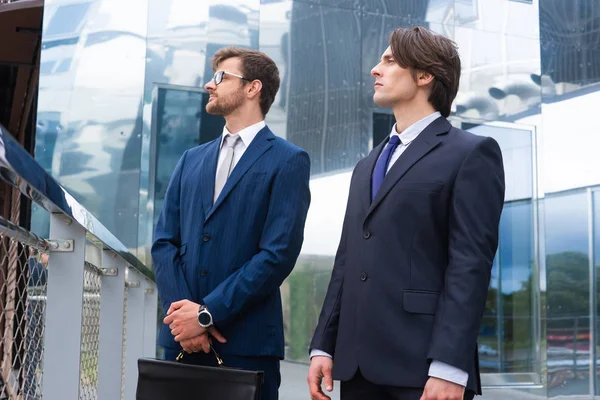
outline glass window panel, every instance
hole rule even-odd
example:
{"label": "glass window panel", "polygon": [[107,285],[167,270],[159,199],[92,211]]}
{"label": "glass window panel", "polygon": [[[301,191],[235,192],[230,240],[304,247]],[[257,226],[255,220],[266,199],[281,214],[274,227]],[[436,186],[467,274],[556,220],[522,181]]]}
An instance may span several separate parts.
{"label": "glass window panel", "polygon": [[480,368],[482,373],[500,372],[502,370],[501,363],[502,348],[503,342],[501,333],[503,320],[498,316],[503,315],[500,285],[499,257],[497,253],[493,264],[489,289],[484,313],[482,319],[478,341],[479,361]]}
{"label": "glass window panel", "polygon": [[279,1],[261,5],[260,18],[259,50],[264,52],[272,58],[277,65],[280,73],[280,87],[275,99],[266,117],[266,122],[274,133],[278,136],[283,138],[287,138],[287,127],[288,123],[287,112],[287,105],[289,94],[289,87],[291,75],[291,70],[294,65],[291,61],[293,56],[290,45],[291,41],[290,33],[292,13],[292,1]]}
{"label": "glass window panel", "polygon": [[541,48],[541,65],[544,81],[544,95],[550,101],[552,97],[587,88],[600,80],[600,58],[599,33],[600,8],[597,0],[564,1],[560,0],[544,0],[539,3],[540,37],[543,44]]}
{"label": "glass window panel", "polygon": [[[295,2],[301,2],[305,3],[337,8],[353,9],[357,9],[361,6],[360,2],[365,1],[366,0],[355,1],[357,0],[292,0]],[[261,3],[272,3],[278,0],[261,0]]]}
{"label": "glass window panel", "polygon": [[533,1],[523,0],[507,1],[509,0],[454,0],[456,26],[460,26],[467,27],[489,32],[495,32],[507,35],[522,37],[535,38],[539,38],[539,27],[538,0]]}
{"label": "glass window panel", "polygon": [[[91,1],[49,1],[44,10],[40,63],[44,65],[40,76],[37,103],[36,157],[42,165],[60,183],[91,213],[128,248],[135,252],[138,247],[138,209],[141,177],[140,172],[140,155],[143,121],[143,95],[146,65],[146,44],[147,0],[130,0],[122,2],[95,0]],[[85,35],[79,35],[85,29]]]}
{"label": "glass window panel", "polygon": [[59,62],[58,66],[55,71],[56,74],[61,73],[68,72],[69,69],[72,61],[71,57],[66,59],[63,59],[63,60]]}
{"label": "glass window panel", "polygon": [[536,372],[535,338],[533,336],[533,325],[535,316],[533,312],[533,286],[532,282],[533,246],[533,212],[531,200],[506,203],[501,218],[499,248],[493,266],[489,292],[479,337],[479,354],[481,371],[490,373],[509,372]]}
{"label": "glass window panel", "polygon": [[455,40],[458,45],[461,59],[462,71],[459,92],[455,101],[456,113],[464,118],[492,121],[497,120],[510,120],[516,115],[537,111],[541,102],[541,88],[539,80],[540,68],[540,45],[539,40],[456,26],[454,30]]}
{"label": "glass window panel", "polygon": [[518,199],[531,198],[533,194],[533,164],[532,131],[516,127],[510,127],[487,125],[477,125],[463,124],[463,128],[479,135],[492,137],[498,142],[502,152],[505,174],[506,191],[505,196],[506,201],[510,201]]}
{"label": "glass window panel", "polygon": [[74,34],[78,33],[79,28],[84,20],[90,5],[89,3],[81,3],[77,4],[71,4],[58,7],[43,34],[51,36],[56,35]]}
{"label": "glass window panel", "polygon": [[57,62],[54,61],[46,61],[48,62],[44,62],[40,63],[40,74],[45,75],[52,73],[54,71],[52,71]]}
{"label": "glass window panel", "polygon": [[500,246],[499,250],[500,270],[500,289],[502,305],[502,329],[499,333],[502,339],[501,364],[500,372],[530,372],[535,371],[536,354],[534,344],[534,336],[533,322],[537,317],[533,311],[533,301],[532,266],[534,261],[533,256],[533,212],[531,200],[506,203],[500,225]]}
{"label": "glass window panel", "polygon": [[[291,50],[287,108],[288,112],[287,139],[306,150],[311,158],[311,174],[314,175],[334,172],[353,167],[362,156],[361,150],[366,148],[365,133],[361,130],[359,106],[361,89],[360,80],[360,59],[361,49],[359,16],[355,11],[322,6],[318,7],[298,2],[293,2],[290,27],[289,44]],[[344,26],[345,30],[340,30],[338,26]]]}
{"label": "glass window panel", "polygon": [[406,18],[411,20],[415,24],[426,25],[427,22],[443,22],[450,25],[454,22],[454,5],[453,0],[362,0],[363,4],[363,9],[367,12],[382,15]]}
{"label": "glass window panel", "polygon": [[506,186],[505,205],[501,216],[499,234],[499,246],[494,262],[486,306],[480,331],[479,344],[480,366],[482,372],[499,373],[535,372],[540,368],[536,365],[537,355],[535,349],[534,324],[538,316],[534,308],[534,302],[533,267],[535,260],[534,237],[534,211],[531,198],[533,194],[534,175],[533,162],[532,131],[514,126],[502,126],[476,125],[463,123],[462,127],[476,134],[493,138],[498,142],[503,154]]}
{"label": "glass window panel", "polygon": [[477,0],[455,0],[454,4],[456,23],[459,24],[463,24],[476,21],[479,19],[479,5]]}
{"label": "glass window panel", "polygon": [[588,202],[586,191],[554,194],[545,199],[546,270],[547,276],[547,349],[548,393],[550,397],[588,394],[590,390],[589,381],[589,339],[590,335],[589,306]]}
{"label": "glass window panel", "polygon": [[168,89],[159,89],[156,107],[156,164],[154,187],[154,227],[162,208],[162,204],[171,175],[178,161],[186,150],[199,144],[207,142],[219,136],[222,132],[224,124],[223,118],[206,113],[205,108],[208,98],[208,94],[204,92]]}

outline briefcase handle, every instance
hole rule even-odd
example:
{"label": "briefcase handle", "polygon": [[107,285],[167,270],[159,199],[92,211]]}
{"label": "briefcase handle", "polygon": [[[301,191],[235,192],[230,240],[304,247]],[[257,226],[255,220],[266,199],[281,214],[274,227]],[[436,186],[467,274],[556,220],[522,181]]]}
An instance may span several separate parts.
{"label": "briefcase handle", "polygon": [[[219,367],[223,367],[224,365],[223,361],[222,360],[212,345],[211,346],[210,348],[216,359]],[[183,358],[185,354],[185,351],[183,350],[182,349],[176,358],[176,361],[181,361]]]}

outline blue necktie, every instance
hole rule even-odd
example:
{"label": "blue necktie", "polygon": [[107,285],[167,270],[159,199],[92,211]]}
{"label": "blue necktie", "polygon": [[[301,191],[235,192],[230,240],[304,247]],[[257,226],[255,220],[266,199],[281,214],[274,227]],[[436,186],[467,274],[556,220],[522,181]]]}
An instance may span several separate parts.
{"label": "blue necktie", "polygon": [[383,151],[376,164],[372,177],[372,193],[371,200],[373,201],[378,191],[382,184],[385,177],[390,160],[393,153],[400,143],[399,135],[392,135],[388,143]]}

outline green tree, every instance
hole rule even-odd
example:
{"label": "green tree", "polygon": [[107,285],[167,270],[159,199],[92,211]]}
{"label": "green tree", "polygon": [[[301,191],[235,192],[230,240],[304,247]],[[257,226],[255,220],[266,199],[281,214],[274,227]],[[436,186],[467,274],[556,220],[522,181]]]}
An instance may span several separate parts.
{"label": "green tree", "polygon": [[568,316],[572,317],[586,315],[589,313],[589,259],[587,255],[580,252],[570,251],[548,255],[546,263],[547,273],[548,315],[552,317]]}

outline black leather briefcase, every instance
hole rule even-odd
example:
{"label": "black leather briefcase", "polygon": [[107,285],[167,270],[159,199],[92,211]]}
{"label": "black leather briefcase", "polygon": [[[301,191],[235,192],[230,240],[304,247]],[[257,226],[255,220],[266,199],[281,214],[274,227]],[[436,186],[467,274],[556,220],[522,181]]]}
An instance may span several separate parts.
{"label": "black leather briefcase", "polygon": [[[138,368],[139,372],[136,399],[143,400],[260,400],[264,375],[263,371],[253,371],[224,367],[222,361],[213,349],[220,367],[211,367],[183,364],[185,363],[145,358],[138,359]],[[183,352],[177,358],[178,362],[184,356]]]}

